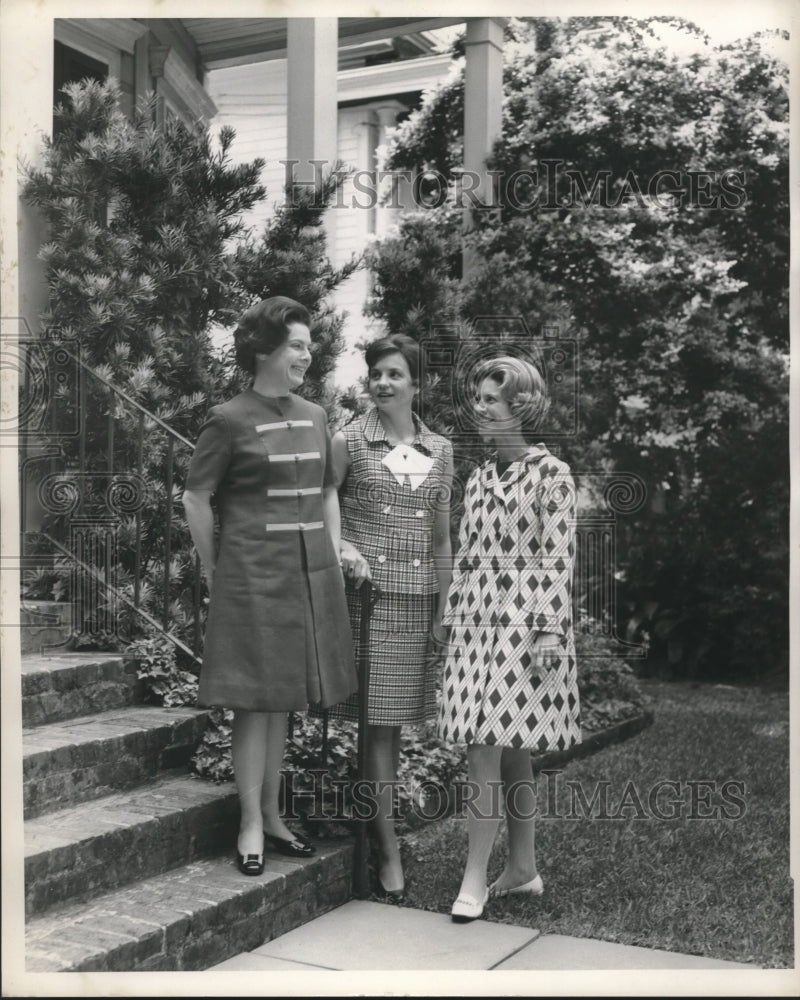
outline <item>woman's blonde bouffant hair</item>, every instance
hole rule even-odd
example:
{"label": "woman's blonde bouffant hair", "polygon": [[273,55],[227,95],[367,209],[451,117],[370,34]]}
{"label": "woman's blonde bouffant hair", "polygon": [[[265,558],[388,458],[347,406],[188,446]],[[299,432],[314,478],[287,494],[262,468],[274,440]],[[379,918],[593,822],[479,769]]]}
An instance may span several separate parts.
{"label": "woman's blonde bouffant hair", "polygon": [[535,433],[540,427],[548,411],[550,402],[545,381],[538,368],[527,360],[510,356],[484,360],[475,369],[473,380],[476,389],[484,379],[489,378],[498,383],[500,396],[508,403],[513,415],[521,418],[524,432]]}

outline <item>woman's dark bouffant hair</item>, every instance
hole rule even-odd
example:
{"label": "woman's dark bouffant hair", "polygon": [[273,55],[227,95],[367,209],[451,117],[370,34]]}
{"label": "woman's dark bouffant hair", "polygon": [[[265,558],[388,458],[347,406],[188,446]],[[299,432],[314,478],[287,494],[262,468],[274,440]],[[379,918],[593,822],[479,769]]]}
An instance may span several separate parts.
{"label": "woman's dark bouffant hair", "polygon": [[241,317],[234,333],[235,356],[238,366],[253,376],[256,370],[256,354],[270,354],[288,339],[290,326],[295,323],[300,323],[310,327],[310,313],[301,303],[284,296],[276,296],[261,301],[249,308]]}
{"label": "woman's dark bouffant hair", "polygon": [[418,383],[420,375],[420,349],[418,343],[411,337],[400,334],[395,334],[371,342],[365,349],[365,360],[370,371],[377,362],[389,354],[400,353],[405,359],[414,383]]}

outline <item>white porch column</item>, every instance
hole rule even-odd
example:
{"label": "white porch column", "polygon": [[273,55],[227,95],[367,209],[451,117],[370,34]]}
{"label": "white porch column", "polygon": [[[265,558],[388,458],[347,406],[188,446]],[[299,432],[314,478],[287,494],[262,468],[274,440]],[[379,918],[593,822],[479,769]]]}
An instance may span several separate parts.
{"label": "white porch column", "polygon": [[[386,196],[389,200],[377,207],[377,234],[384,237],[393,224],[397,223],[404,210],[412,207],[411,186],[409,182],[393,178],[380,185],[382,196]],[[383,146],[387,143],[389,131],[395,127],[398,113],[406,107],[398,101],[392,101],[376,107],[379,123],[378,145]]]}
{"label": "white porch column", "polygon": [[[464,171],[476,174],[480,177],[474,189],[476,197],[484,203],[489,203],[491,196],[491,180],[486,173],[486,160],[495,141],[502,135],[502,76],[503,18],[474,18],[467,23],[464,113]],[[466,278],[471,265],[465,254],[464,273]],[[465,209],[465,225],[469,225],[470,213]],[[469,196],[465,193],[464,198],[466,204]]]}
{"label": "white porch column", "polygon": [[[39,164],[42,133],[51,134],[53,103],[53,20],[48,5],[10,4],[0,9],[0,84],[3,96],[0,130],[4,160],[0,174],[0,218],[3,245],[0,297],[2,304],[0,331],[0,480],[4,485],[0,513],[0,626],[0,657],[3,663],[0,694],[4,707],[2,733],[2,778],[7,836],[3,836],[4,899],[23,899],[22,832],[22,731],[19,663],[21,623],[19,593],[20,524],[18,480],[18,388],[22,374],[18,338],[28,334],[23,318],[35,336],[40,331],[39,315],[46,306],[47,292],[43,268],[36,255],[47,231],[38,211],[20,199],[21,165]],[[24,956],[24,922],[14,919],[3,922],[3,949],[9,981],[23,967],[15,956]]]}
{"label": "white porch column", "polygon": [[[361,111],[361,118],[356,127],[356,132],[358,139],[358,152],[355,166],[360,171],[375,171],[375,151],[378,144],[378,119],[374,110],[369,107],[364,107]],[[369,205],[359,210],[366,213],[363,230],[367,236],[373,236],[376,232],[377,205],[371,205],[368,196],[358,195],[358,204]]]}
{"label": "white porch column", "polygon": [[323,161],[322,169],[327,173],[337,159],[337,130],[338,18],[296,18],[288,17],[287,22],[287,159],[300,161],[294,166],[294,179],[300,182],[314,182],[319,175],[311,161]]}
{"label": "white porch column", "polygon": [[[42,25],[26,23],[8,24],[14,17],[22,17],[22,10],[8,12],[4,30],[2,60],[4,104],[2,137],[6,158],[3,174],[3,226],[4,256],[2,295],[4,318],[19,317],[25,320],[34,334],[40,331],[40,314],[47,305],[47,288],[44,267],[37,258],[38,250],[46,238],[46,225],[39,210],[26,203],[19,195],[24,181],[23,166],[41,164],[42,136],[52,134],[53,106],[53,44],[52,19],[32,14],[33,20],[46,22]],[[17,267],[11,266],[16,255]],[[20,335],[25,335],[21,324]]]}
{"label": "white porch column", "polygon": [[148,70],[153,92],[156,96],[155,121],[158,127],[163,127],[166,122],[166,107],[163,84],[166,61],[171,50],[169,45],[164,44],[150,43],[147,48]]}

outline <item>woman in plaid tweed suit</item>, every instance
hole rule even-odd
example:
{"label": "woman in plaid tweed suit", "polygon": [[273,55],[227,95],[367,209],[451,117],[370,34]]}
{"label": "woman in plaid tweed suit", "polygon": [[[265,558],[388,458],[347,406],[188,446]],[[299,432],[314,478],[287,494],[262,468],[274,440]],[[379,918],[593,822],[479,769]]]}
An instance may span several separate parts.
{"label": "woman in plaid tweed suit", "polygon": [[534,852],[535,793],[530,756],[532,750],[561,749],[580,741],[579,705],[571,611],[572,564],[574,548],[574,487],[568,467],[540,444],[530,445],[527,434],[539,425],[547,408],[546,385],[533,364],[509,356],[483,363],[476,372],[477,408],[481,436],[496,447],[497,456],[476,469],[467,484],[459,547],[443,621],[451,629],[444,672],[438,731],[445,741],[467,744],[469,776],[477,793],[468,815],[469,852],[461,890],[452,910],[453,920],[464,922],[480,916],[491,891],[486,886],[487,865],[500,820],[499,806],[491,792],[502,784],[510,839],[507,866],[492,887],[495,895],[543,892]]}
{"label": "woman in plaid tweed suit", "polygon": [[[368,577],[380,590],[370,626],[370,676],[367,754],[368,780],[395,782],[399,761],[401,725],[422,723],[435,714],[435,675],[428,662],[432,636],[442,640],[441,606],[437,609],[437,594],[446,594],[450,575],[449,495],[452,477],[452,449],[449,442],[428,430],[412,411],[412,402],[418,390],[419,346],[406,336],[393,336],[375,341],[367,347],[368,387],[375,406],[333,437],[334,466],[340,487],[342,526],[341,558],[355,643],[359,636],[360,608],[357,586]],[[374,829],[380,854],[379,879],[385,894],[400,899],[405,886],[392,815],[390,787],[378,797]],[[333,709],[333,718],[356,719],[356,703],[352,698]]]}

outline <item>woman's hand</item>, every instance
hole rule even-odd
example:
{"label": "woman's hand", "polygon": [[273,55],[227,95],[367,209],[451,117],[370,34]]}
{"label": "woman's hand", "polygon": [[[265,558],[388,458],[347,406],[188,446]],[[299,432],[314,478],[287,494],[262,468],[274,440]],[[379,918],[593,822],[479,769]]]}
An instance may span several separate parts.
{"label": "woman's hand", "polygon": [[435,621],[432,628],[432,636],[437,647],[442,647],[447,644],[448,636],[448,628],[439,621]]}
{"label": "woman's hand", "polygon": [[560,643],[558,634],[543,632],[539,632],[534,640],[532,650],[532,668],[534,672],[540,675],[544,673],[556,664],[560,655]]}
{"label": "woman's hand", "polygon": [[350,580],[358,587],[366,580],[371,580],[371,572],[368,562],[350,542],[342,540],[340,544],[340,564],[346,578]]}

